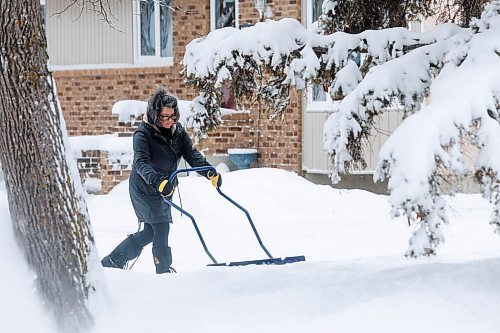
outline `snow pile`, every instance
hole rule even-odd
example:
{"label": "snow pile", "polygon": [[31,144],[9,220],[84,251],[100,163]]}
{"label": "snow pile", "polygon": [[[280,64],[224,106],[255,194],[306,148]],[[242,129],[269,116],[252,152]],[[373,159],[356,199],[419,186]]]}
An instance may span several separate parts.
{"label": "snow pile", "polygon": [[[155,277],[150,247],[146,247],[131,272],[106,269],[114,307],[99,320],[96,333],[117,330],[123,332],[164,329],[167,320],[169,329],[175,332],[273,332],[285,330],[289,332],[409,332],[496,332],[500,324],[494,305],[500,301],[500,292],[496,277],[499,273],[500,240],[487,225],[478,221],[487,218],[488,204],[478,195],[458,195],[447,203],[454,211],[453,222],[448,231],[449,239],[438,256],[423,260],[407,260],[402,256],[408,240],[405,224],[389,221],[387,197],[356,190],[337,190],[327,186],[315,185],[292,173],[274,169],[248,169],[223,174],[223,191],[249,211],[266,247],[274,256],[305,255],[307,262],[284,266],[204,267],[211,261],[204,251],[188,218],[175,212],[170,235],[175,267],[179,274]],[[179,186],[183,207],[194,216],[210,251],[219,262],[265,258],[243,213],[219,196],[207,180],[202,177],[181,177]],[[124,182],[107,196],[92,196],[89,205],[101,254],[106,254],[128,234],[137,230],[137,225],[128,197],[128,183]],[[109,207],[113,207],[113,219],[109,218]]]}
{"label": "snow pile", "polygon": [[69,141],[71,148],[73,152],[76,156],[82,156],[82,151],[95,150],[100,150],[115,154],[128,153],[132,152],[132,137],[119,137],[117,133],[113,134],[90,136],[77,136],[69,137]]}
{"label": "snow pile", "polygon": [[2,222],[0,225],[0,259],[1,263],[0,274],[2,283],[0,283],[0,295],[2,296],[0,302],[0,330],[3,332],[55,332],[55,324],[50,318],[50,313],[44,308],[44,304],[36,292],[35,273],[28,268],[24,259],[15,241],[10,218],[6,192],[4,182],[0,182],[0,218]]}
{"label": "snow pile", "polygon": [[[447,244],[436,257],[408,261],[402,255],[407,242],[407,231],[403,223],[389,221],[387,197],[356,190],[338,190],[327,186],[315,185],[292,173],[274,169],[250,169],[223,174],[223,191],[249,210],[264,243],[273,256],[306,255],[307,262],[281,266],[205,267],[209,261],[188,218],[175,212],[170,234],[170,241],[178,274],[156,276],[154,271],[150,246],[146,247],[132,271],[104,269],[111,303],[96,313],[96,325],[92,333],[116,332],[131,333],[140,331],[207,332],[343,332],[420,332],[497,333],[500,322],[496,309],[500,299],[500,289],[497,282],[500,271],[500,241],[487,225],[476,222],[487,217],[488,203],[478,195],[459,195],[448,202],[454,211]],[[205,177],[181,177],[179,186],[183,207],[195,217],[210,251],[220,261],[265,258],[242,212],[220,197]],[[5,332],[28,332],[51,333],[55,332],[45,313],[44,305],[36,298],[31,277],[23,264],[7,223],[3,223],[0,238],[2,262],[2,299],[0,303],[0,331]],[[108,254],[127,234],[137,231],[137,224],[128,194],[128,182],[124,181],[108,195],[87,195],[89,211],[100,255]],[[0,212],[4,221],[9,221],[4,188],[0,192]]]}
{"label": "snow pile", "polygon": [[147,108],[147,102],[143,101],[131,100],[122,100],[115,102],[112,108],[112,114],[118,115],[119,122],[126,123],[130,123],[132,126],[135,125],[136,121],[141,121],[142,117],[146,112]]}

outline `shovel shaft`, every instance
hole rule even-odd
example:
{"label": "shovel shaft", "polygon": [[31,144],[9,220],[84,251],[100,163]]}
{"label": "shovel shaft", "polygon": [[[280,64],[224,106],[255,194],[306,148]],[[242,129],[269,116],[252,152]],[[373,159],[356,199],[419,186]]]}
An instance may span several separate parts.
{"label": "shovel shaft", "polygon": [[180,211],[191,219],[192,222],[196,232],[204,249],[206,253],[212,261],[213,263],[217,265],[218,263],[208,249],[208,248],[203,238],[195,220],[193,216],[182,208],[177,205],[170,200],[165,197],[163,198],[166,203],[172,207],[173,207]]}
{"label": "shovel shaft", "polygon": [[[227,200],[244,212],[253,231],[257,239],[259,244],[263,250],[269,258],[269,259],[273,259],[273,257],[264,245],[252,220],[247,210],[232,199],[228,196],[222,192],[220,188],[217,188],[218,193]],[[213,262],[214,264],[218,264],[217,262],[211,254],[206,245],[199,229],[193,216],[167,198],[164,198],[164,201],[169,205],[175,208],[188,216],[191,220],[193,224],[204,249],[207,254]],[[184,172],[189,172],[212,171],[217,172],[213,166],[203,166],[187,169],[180,169],[173,172],[169,178],[169,182],[173,182],[175,178],[179,173]]]}
{"label": "shovel shaft", "polygon": [[171,174],[169,178],[169,182],[172,183],[179,173],[186,172],[186,173],[191,172],[208,171],[210,170],[214,172],[217,172],[214,166],[203,166],[201,167],[190,168],[184,169],[180,169],[175,171]]}
{"label": "shovel shaft", "polygon": [[244,212],[258,241],[259,244],[263,250],[270,259],[273,259],[273,257],[266,248],[263,243],[253,222],[248,211],[236,202],[221,191],[218,187],[217,190],[221,196],[222,196],[234,205]]}

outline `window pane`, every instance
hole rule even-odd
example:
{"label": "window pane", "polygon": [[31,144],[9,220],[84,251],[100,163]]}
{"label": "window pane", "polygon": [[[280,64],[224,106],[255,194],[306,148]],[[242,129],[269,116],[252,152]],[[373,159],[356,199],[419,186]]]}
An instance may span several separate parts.
{"label": "window pane", "polygon": [[[318,85],[312,84],[312,96],[311,102],[326,102],[327,100],[327,96],[322,86]],[[312,22],[316,22],[321,14],[322,14],[322,8],[323,0],[307,0],[310,1],[312,14]]]}
{"label": "window pane", "polygon": [[319,17],[322,13],[322,8],[323,0],[309,0],[312,1],[312,22],[313,22],[317,21]]}
{"label": "window pane", "polygon": [[160,12],[160,37],[161,57],[171,57],[173,54],[173,22],[172,17],[173,11],[171,6],[173,1],[169,0],[165,0],[165,5],[161,5]]}
{"label": "window pane", "polygon": [[141,42],[141,55],[155,55],[155,29],[154,6],[154,0],[140,1],[140,20]]}
{"label": "window pane", "polygon": [[216,29],[227,27],[235,27],[235,18],[236,0],[215,0],[215,25]]}
{"label": "window pane", "polygon": [[45,4],[43,4],[41,5],[41,9],[42,21],[44,25],[46,20],[45,19],[46,13]]}
{"label": "window pane", "polygon": [[313,102],[317,102],[326,101],[326,93],[322,87],[318,85],[313,85],[312,88],[312,100]]}
{"label": "window pane", "polygon": [[222,108],[235,109],[236,109],[236,98],[230,88],[223,86],[221,89],[222,100],[220,105]]}

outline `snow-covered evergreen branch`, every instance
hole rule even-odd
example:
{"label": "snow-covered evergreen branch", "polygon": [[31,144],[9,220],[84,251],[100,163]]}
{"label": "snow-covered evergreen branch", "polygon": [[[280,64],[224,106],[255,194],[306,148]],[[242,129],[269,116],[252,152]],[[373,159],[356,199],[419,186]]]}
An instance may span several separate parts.
{"label": "snow-covered evergreen branch", "polygon": [[442,234],[437,230],[444,221],[439,176],[439,165],[443,165],[449,174],[462,176],[468,171],[463,161],[463,143],[470,134],[479,151],[475,167],[484,195],[491,200],[495,207],[492,223],[498,226],[499,216],[499,188],[500,160],[497,156],[500,148],[500,129],[498,114],[499,110],[500,64],[500,1],[496,1],[487,8],[482,18],[474,23],[469,33],[457,38],[461,39],[461,47],[448,50],[443,68],[430,86],[429,102],[417,113],[407,118],[387,141],[380,153],[380,161],[375,176],[377,180],[388,178],[394,216],[401,212],[412,219],[417,229],[411,240],[408,254],[414,256],[433,253]]}
{"label": "snow-covered evergreen branch", "polygon": [[[311,81],[328,87],[334,85],[333,91],[337,97],[343,96],[352,90],[360,77],[374,66],[398,57],[409,51],[422,45],[430,44],[449,37],[457,32],[457,27],[453,25],[442,26],[431,33],[421,34],[413,33],[404,28],[397,28],[375,31],[368,31],[354,35],[339,32],[328,36],[322,36],[307,30],[297,20],[286,18],[279,21],[267,21],[242,30],[227,28],[216,30],[204,37],[194,40],[187,46],[183,62],[186,82],[201,92],[193,119],[197,135],[202,136],[209,130],[220,124],[220,114],[218,110],[221,98],[220,89],[223,85],[230,86],[232,91],[238,99],[254,96],[266,102],[271,112],[270,118],[283,114],[289,102],[289,90],[291,85],[303,91]],[[354,57],[365,55],[365,59],[353,81],[351,74],[355,69],[351,66],[342,71]]]}
{"label": "snow-covered evergreen branch", "polygon": [[219,105],[221,85],[230,85],[237,98],[255,96],[267,102],[272,112],[270,117],[284,114],[291,85],[303,91],[311,83],[329,87],[332,99],[341,101],[324,125],[324,148],[332,157],[332,181],[337,181],[355,165],[364,166],[362,140],[371,135],[376,117],[391,108],[401,112],[407,118],[392,135],[381,150],[375,180],[389,179],[390,198],[393,216],[406,215],[414,230],[408,255],[434,254],[436,246],[443,240],[440,226],[447,221],[442,193],[443,179],[450,176],[462,177],[469,171],[463,161],[463,142],[472,135],[472,142],[480,149],[475,168],[478,179],[483,185],[483,192],[496,206],[492,223],[499,226],[500,216],[499,182],[500,158],[496,158],[500,143],[499,113],[500,57],[500,0],[494,0],[486,9],[481,18],[473,21],[469,30],[450,24],[440,25],[428,33],[413,33],[404,28],[394,28],[379,30],[367,30],[357,34],[338,32],[328,35],[306,30],[300,23],[292,19],[269,21],[241,30],[227,28],[214,31],[207,36],[189,43],[183,62],[186,80],[200,91],[194,120],[198,125],[197,133],[201,135],[208,129],[220,123]]}

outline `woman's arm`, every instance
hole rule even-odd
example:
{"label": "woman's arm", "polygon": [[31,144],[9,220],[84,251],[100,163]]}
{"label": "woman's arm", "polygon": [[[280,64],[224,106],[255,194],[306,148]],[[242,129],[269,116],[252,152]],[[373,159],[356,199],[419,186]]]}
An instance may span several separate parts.
{"label": "woman's arm", "polygon": [[[191,167],[210,166],[212,165],[207,162],[206,158],[193,146],[192,141],[186,131],[183,131],[181,135],[182,135],[183,145],[183,158],[188,162]],[[201,176],[206,176],[207,171],[198,172]]]}
{"label": "woman's arm", "polygon": [[160,174],[153,169],[150,164],[151,158],[150,145],[146,136],[142,131],[135,131],[133,140],[134,160],[134,165],[138,173],[144,181],[155,189],[158,189],[159,184],[162,180]]}

